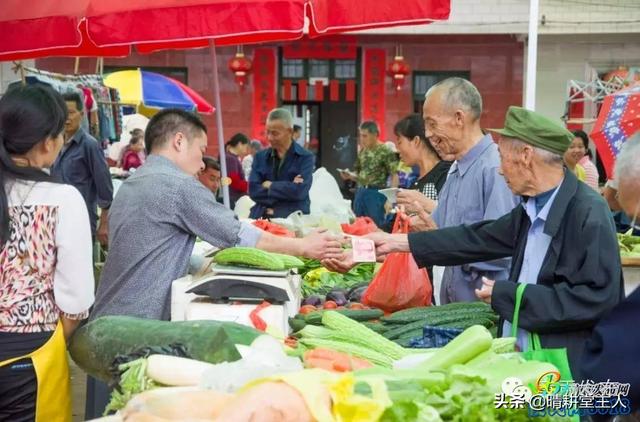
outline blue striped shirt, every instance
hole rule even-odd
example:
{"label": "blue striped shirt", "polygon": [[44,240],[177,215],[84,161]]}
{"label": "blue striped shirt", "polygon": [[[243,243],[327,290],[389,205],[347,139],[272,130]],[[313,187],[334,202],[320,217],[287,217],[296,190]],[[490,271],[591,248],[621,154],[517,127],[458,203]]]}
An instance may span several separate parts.
{"label": "blue striped shirt", "polygon": [[[452,165],[445,183],[440,193],[438,204],[432,216],[439,228],[470,224],[485,220],[491,220],[502,216],[512,210],[520,201],[509,189],[503,177],[498,172],[500,165],[500,159],[497,146],[490,135],[486,135],[463,157]],[[440,298],[442,303],[465,301],[476,301],[475,289],[481,287],[483,276],[493,280],[506,280],[509,274],[510,258],[486,262],[467,264],[462,266],[446,267],[443,276]]]}

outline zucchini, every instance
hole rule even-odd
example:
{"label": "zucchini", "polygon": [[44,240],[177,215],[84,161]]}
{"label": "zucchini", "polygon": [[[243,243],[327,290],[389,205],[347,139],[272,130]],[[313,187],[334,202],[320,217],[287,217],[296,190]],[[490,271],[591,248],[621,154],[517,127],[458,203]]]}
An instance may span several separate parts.
{"label": "zucchini", "polygon": [[246,266],[268,270],[285,270],[285,263],[278,257],[268,252],[259,249],[247,247],[231,247],[217,252],[214,257],[215,262],[224,265]]}
{"label": "zucchini", "polygon": [[[332,309],[331,311],[337,312],[353,320],[361,322],[378,319],[384,315],[384,311],[377,309],[365,309],[361,310],[351,309]],[[324,312],[329,310],[312,311],[304,317],[306,324],[321,325],[322,323],[322,317]]]}
{"label": "zucchini", "polygon": [[69,343],[68,349],[74,361],[88,374],[107,382],[112,378],[109,370],[116,356],[135,353],[146,347],[167,347],[182,344],[189,358],[211,363],[231,362],[241,358],[235,344],[249,345],[262,333],[252,328],[231,322],[211,321],[194,321],[172,322],[122,316],[105,316],[92,321],[76,330]]}

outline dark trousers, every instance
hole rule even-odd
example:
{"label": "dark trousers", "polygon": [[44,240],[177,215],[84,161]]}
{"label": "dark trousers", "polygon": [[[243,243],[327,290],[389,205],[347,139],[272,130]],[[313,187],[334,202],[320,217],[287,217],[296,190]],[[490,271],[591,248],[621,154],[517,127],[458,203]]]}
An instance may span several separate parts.
{"label": "dark trousers", "polygon": [[360,187],[356,190],[354,202],[354,211],[357,216],[367,216],[371,218],[378,227],[383,227],[385,222],[385,214],[384,205],[386,201],[386,197],[378,192],[378,189]]}
{"label": "dark trousers", "polygon": [[6,366],[0,367],[0,421],[23,422],[31,422],[35,420],[36,412],[37,384],[37,377],[32,362],[30,358],[26,358],[14,362]]}

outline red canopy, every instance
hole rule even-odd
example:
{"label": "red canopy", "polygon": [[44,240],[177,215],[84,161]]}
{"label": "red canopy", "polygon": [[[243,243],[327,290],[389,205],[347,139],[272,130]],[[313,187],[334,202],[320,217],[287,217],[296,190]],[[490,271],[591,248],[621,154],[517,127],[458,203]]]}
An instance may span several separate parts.
{"label": "red canopy", "polygon": [[229,45],[294,40],[303,37],[306,16],[310,23],[308,31],[310,37],[378,27],[427,23],[431,21],[447,19],[450,9],[449,0],[403,0],[400,8],[397,0],[378,0],[366,4],[352,0],[154,0],[67,0],[63,2],[45,1],[32,2],[26,8],[23,0],[3,0],[3,13],[0,19],[0,61],[51,56],[127,56],[131,45],[136,45],[139,51],[146,52],[171,48],[175,49],[207,47],[211,39],[216,40],[216,45]]}

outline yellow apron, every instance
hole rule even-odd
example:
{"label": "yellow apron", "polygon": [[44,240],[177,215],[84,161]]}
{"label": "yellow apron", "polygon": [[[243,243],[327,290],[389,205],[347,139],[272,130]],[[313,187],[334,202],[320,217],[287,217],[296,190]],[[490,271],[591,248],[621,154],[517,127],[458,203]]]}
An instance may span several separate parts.
{"label": "yellow apron", "polygon": [[71,392],[69,368],[67,359],[65,338],[63,332],[62,325],[59,321],[57,327],[50,339],[41,347],[29,354],[0,362],[0,367],[5,366],[21,359],[31,358],[37,378],[36,422],[66,422],[71,421]]}

